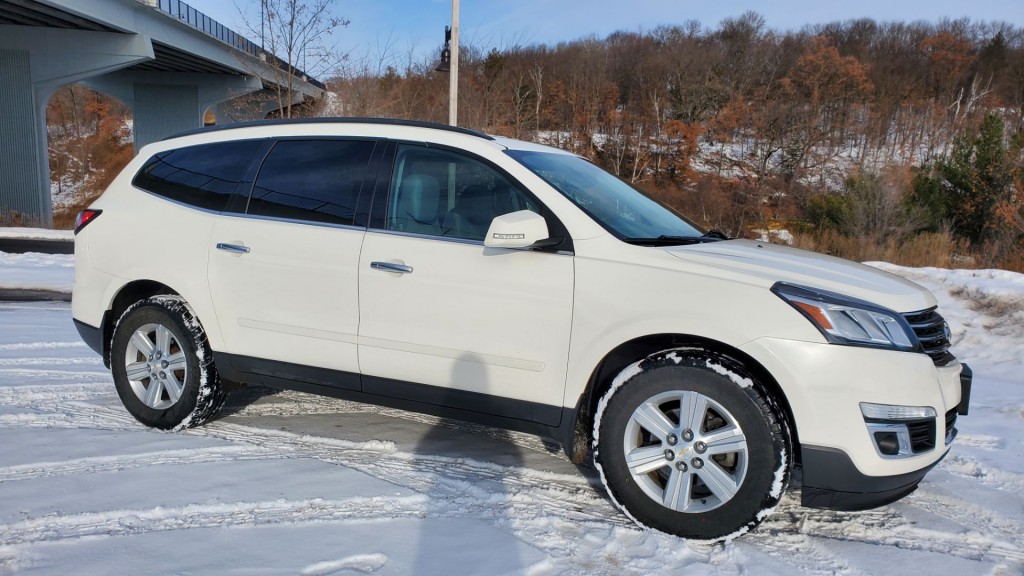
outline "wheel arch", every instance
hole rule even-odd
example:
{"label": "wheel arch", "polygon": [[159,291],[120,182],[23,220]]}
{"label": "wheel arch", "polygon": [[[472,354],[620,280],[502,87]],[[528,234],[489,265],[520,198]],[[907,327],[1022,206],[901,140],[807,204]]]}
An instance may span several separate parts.
{"label": "wheel arch", "polygon": [[177,291],[162,283],[151,280],[136,280],[126,284],[119,289],[111,301],[109,309],[105,312],[103,322],[103,359],[106,367],[110,368],[110,351],[115,328],[118,320],[129,306],[137,301],[157,295],[165,294],[170,295],[180,295]]}
{"label": "wheel arch", "polygon": [[567,450],[571,459],[578,464],[585,460],[592,438],[593,421],[599,400],[610,387],[615,376],[632,363],[664,350],[691,347],[731,360],[749,372],[751,376],[764,386],[776,404],[789,432],[794,452],[793,464],[800,463],[798,432],[792,409],[783,389],[769,371],[752,357],[740,350],[722,342],[698,336],[682,334],[654,334],[640,337],[621,343],[605,355],[591,373],[585,389],[577,401],[570,445]]}

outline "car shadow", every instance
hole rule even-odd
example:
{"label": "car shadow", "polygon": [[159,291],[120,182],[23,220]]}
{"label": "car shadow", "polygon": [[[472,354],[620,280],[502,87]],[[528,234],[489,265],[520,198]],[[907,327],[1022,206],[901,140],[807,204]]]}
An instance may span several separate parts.
{"label": "car shadow", "polygon": [[220,411],[211,421],[220,420],[233,415],[239,414],[249,406],[263,399],[280,394],[284,390],[260,385],[249,385],[245,384],[229,383],[227,386],[227,396],[224,404]]}

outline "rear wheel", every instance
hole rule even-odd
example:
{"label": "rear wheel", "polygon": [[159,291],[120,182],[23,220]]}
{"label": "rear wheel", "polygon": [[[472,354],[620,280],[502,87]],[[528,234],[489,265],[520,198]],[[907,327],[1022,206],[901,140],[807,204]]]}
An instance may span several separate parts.
{"label": "rear wheel", "polygon": [[658,353],[625,369],[600,401],[595,426],[597,465],[615,503],[638,523],[690,539],[719,540],[737,536],[758,525],[778,503],[787,485],[790,457],[788,431],[766,391],[735,362],[700,351],[684,350]]}
{"label": "rear wheel", "polygon": [[198,425],[212,418],[224,403],[225,394],[213,362],[213,357],[204,331],[188,304],[180,296],[155,296],[131,305],[121,317],[115,329],[111,349],[111,367],[116,388],[124,406],[140,422],[148,426],[163,429],[180,429]]}

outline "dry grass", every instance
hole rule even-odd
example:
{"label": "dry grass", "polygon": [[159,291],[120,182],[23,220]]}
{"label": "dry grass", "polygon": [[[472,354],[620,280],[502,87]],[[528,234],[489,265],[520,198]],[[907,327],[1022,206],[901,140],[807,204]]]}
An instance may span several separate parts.
{"label": "dry grass", "polygon": [[950,232],[930,233],[921,233],[901,240],[893,237],[882,240],[868,237],[847,236],[831,231],[822,232],[794,234],[794,246],[856,261],[883,261],[903,266],[915,267],[964,268],[970,269],[985,268],[996,268],[1024,273],[1024,254],[1020,251],[1007,246],[988,245],[973,248],[967,241],[955,238]]}
{"label": "dry grass", "polygon": [[40,223],[37,218],[23,214],[24,213],[0,210],[0,226],[5,227],[40,227]]}

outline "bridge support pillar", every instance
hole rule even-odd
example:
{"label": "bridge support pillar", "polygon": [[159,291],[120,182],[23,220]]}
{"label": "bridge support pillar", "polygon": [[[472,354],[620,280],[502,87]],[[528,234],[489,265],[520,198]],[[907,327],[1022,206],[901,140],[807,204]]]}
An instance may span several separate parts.
{"label": "bridge support pillar", "polygon": [[46,120],[46,106],[54,91],[62,85],[129,66],[154,57],[149,39],[141,35],[48,28],[0,25],[0,104],[5,112],[0,115],[0,218],[6,213],[22,215],[27,222],[47,227],[52,225],[52,204],[50,188]]}

